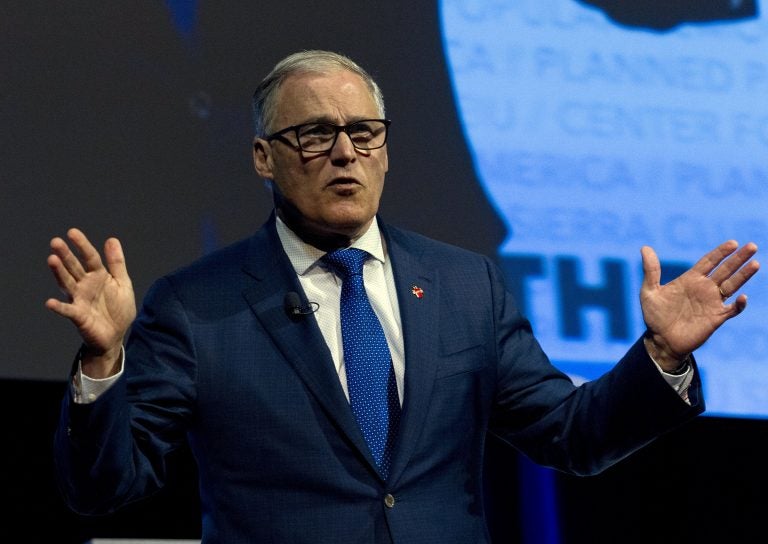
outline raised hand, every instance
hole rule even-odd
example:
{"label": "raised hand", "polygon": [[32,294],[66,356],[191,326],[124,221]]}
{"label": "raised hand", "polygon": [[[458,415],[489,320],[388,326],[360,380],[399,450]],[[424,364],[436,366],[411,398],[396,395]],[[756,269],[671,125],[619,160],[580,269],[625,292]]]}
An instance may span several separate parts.
{"label": "raised hand", "polygon": [[731,240],[722,244],[704,256],[689,270],[674,280],[662,286],[660,282],[661,270],[659,260],[652,248],[644,246],[641,251],[644,275],[640,296],[642,312],[648,331],[648,338],[653,344],[652,354],[665,370],[672,370],[690,353],[699,347],[726,321],[742,312],[747,305],[747,295],[739,294],[731,303],[725,303],[759,270],[759,263],[752,259],[758,248],[753,242],[739,248],[737,242]]}
{"label": "raised hand", "polygon": [[99,253],[79,229],[69,229],[67,237],[78,253],[73,253],[66,241],[58,237],[52,239],[50,245],[52,252],[47,262],[63,294],[67,297],[66,301],[50,298],[45,303],[47,308],[68,319],[76,326],[86,347],[83,361],[85,374],[95,378],[108,376],[118,359],[123,340],[136,315],[136,305],[132,283],[128,275],[120,242],[114,238],[108,239],[104,245],[105,266]]}

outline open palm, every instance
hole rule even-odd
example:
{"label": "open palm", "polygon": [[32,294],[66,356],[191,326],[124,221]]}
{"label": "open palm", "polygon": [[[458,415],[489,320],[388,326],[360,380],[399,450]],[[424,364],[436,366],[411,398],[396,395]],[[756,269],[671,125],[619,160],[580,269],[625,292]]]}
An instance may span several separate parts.
{"label": "open palm", "polygon": [[759,269],[759,263],[752,259],[758,248],[754,243],[749,243],[740,248],[734,240],[722,244],[704,256],[690,269],[674,280],[664,285],[660,285],[660,262],[653,249],[647,246],[642,248],[644,278],[640,295],[642,311],[649,334],[662,352],[679,360],[699,347],[726,321],[743,311],[747,303],[747,296],[741,293],[730,303],[725,302],[748,281]]}
{"label": "open palm", "polygon": [[77,328],[87,348],[95,355],[114,353],[119,350],[124,337],[136,314],[136,305],[132,283],[128,275],[120,242],[112,237],[104,244],[105,266],[98,252],[79,229],[70,229],[67,234],[70,241],[77,249],[78,255],[74,254],[65,240],[55,237],[51,242],[51,254],[48,258],[48,264],[61,290],[67,297],[66,301],[51,298],[46,301],[46,307],[58,314],[69,319]]}

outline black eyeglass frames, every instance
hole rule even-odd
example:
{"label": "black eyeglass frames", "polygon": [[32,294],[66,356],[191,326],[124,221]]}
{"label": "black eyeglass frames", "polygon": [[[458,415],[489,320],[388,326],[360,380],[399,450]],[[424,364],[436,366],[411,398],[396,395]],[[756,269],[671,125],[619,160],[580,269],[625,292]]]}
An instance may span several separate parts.
{"label": "black eyeglass frames", "polygon": [[[310,153],[320,153],[330,151],[334,146],[340,132],[345,132],[356,149],[367,151],[383,147],[386,143],[389,125],[392,121],[385,119],[365,119],[341,126],[329,123],[308,123],[286,127],[263,138],[268,141],[278,139],[299,150]],[[290,133],[294,133],[295,143],[285,136]]]}

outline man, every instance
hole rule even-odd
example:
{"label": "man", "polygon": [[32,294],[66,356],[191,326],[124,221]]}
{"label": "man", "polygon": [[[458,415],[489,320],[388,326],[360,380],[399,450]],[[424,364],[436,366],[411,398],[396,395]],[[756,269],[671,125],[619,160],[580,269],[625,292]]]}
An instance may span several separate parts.
{"label": "man", "polygon": [[[489,541],[483,515],[481,471],[485,433],[494,432],[540,463],[577,474],[594,474],[703,410],[700,384],[691,352],[747,304],[744,294],[724,304],[758,269],[755,244],[723,243],[677,280],[661,287],[659,262],[651,248],[643,248],[644,279],[641,300],[648,332],[605,377],[577,388],[548,362],[504,286],[500,273],[488,259],[384,224],[376,216],[388,166],[386,121],[380,91],[369,75],[349,59],[329,52],[311,51],[288,56],[264,79],[253,97],[258,137],[254,141],[254,169],[272,184],[276,212],[252,238],[235,244],[162,279],[153,286],[136,321],[132,289],[119,241],[110,238],[104,245],[106,265],[82,232],[72,228],[68,234],[80,257],[60,238],[52,239],[49,266],[69,301],[47,300],[47,307],[73,321],[84,340],[57,434],[57,461],[63,490],[74,509],[86,513],[105,512],[150,493],[164,483],[166,456],[187,439],[199,465],[204,542],[473,543]],[[362,271],[346,269],[351,254]],[[132,322],[124,358],[121,345]]]}

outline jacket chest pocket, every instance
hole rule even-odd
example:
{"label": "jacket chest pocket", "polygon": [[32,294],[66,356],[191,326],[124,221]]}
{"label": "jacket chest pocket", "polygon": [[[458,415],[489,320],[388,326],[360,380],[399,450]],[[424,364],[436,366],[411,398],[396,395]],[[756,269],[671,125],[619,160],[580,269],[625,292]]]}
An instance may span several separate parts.
{"label": "jacket chest pocket", "polygon": [[489,366],[489,359],[484,345],[480,343],[441,342],[440,349],[440,358],[437,369],[436,375],[436,379],[444,378],[464,373],[473,372]]}

